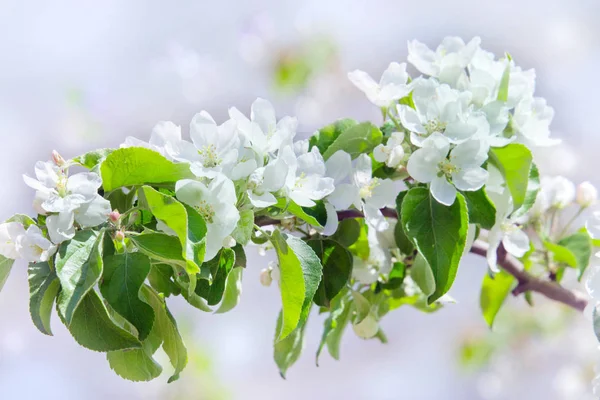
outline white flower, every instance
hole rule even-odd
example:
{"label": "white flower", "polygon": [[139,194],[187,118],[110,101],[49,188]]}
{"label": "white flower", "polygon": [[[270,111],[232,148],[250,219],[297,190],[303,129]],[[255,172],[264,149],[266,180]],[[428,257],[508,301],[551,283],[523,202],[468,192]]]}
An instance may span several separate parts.
{"label": "white flower", "polygon": [[446,37],[438,47],[435,52],[431,50],[424,44],[415,40],[408,42],[408,61],[416,67],[421,73],[437,78],[442,82],[450,84],[454,86],[458,85],[462,80],[466,79],[465,69],[478,49],[481,41],[479,37],[475,37],[466,45],[461,38],[455,37]]}
{"label": "white flower", "polygon": [[[335,233],[339,224],[338,216],[336,210],[341,210],[346,208],[356,200],[357,202],[358,190],[355,186],[348,183],[352,168],[352,163],[351,156],[343,150],[340,150],[335,153],[325,162],[326,176],[333,179],[334,191],[325,198],[325,205],[327,216],[327,220],[323,230],[324,235],[329,236]],[[347,200],[350,195],[350,201]]]}
{"label": "white flower", "polygon": [[387,227],[384,231],[379,232],[375,229],[369,229],[367,236],[369,247],[369,256],[366,261],[358,257],[354,257],[352,275],[354,279],[363,284],[370,284],[376,282],[381,274],[388,274],[392,268],[392,262],[390,248],[396,247],[394,241],[391,245],[386,237],[393,235],[393,225]]}
{"label": "white flower", "polygon": [[269,287],[274,279],[271,277],[271,273],[272,269],[268,268],[265,268],[261,270],[260,275],[260,282],[262,286]]}
{"label": "white flower", "polygon": [[410,175],[417,181],[430,184],[431,193],[436,200],[445,205],[452,205],[456,197],[456,189],[467,191],[474,191],[479,189],[487,182],[488,172],[481,165],[487,158],[487,150],[479,140],[472,140],[459,144],[450,151],[449,157],[450,144],[448,139],[436,132],[424,142],[422,148],[414,152],[408,160],[407,169]]}
{"label": "white flower", "polygon": [[334,188],[334,179],[325,176],[325,163],[317,147],[313,147],[309,152],[297,156],[291,146],[286,146],[280,153],[280,157],[284,160],[288,167],[288,173],[286,178],[284,190],[288,197],[297,204],[304,207],[311,207],[315,205],[315,201],[323,198],[333,192]]}
{"label": "white flower", "polygon": [[230,119],[221,125],[217,125],[213,118],[205,111],[203,111],[193,117],[190,127],[190,135],[195,147],[195,153],[187,158],[191,161],[191,170],[197,177],[207,177],[212,178],[221,173],[231,178],[231,173],[238,160],[240,145],[241,144],[236,122]]}
{"label": "white flower", "polygon": [[370,102],[378,106],[386,108],[390,106],[392,102],[400,99],[408,95],[411,90],[411,85],[407,84],[409,76],[406,71],[406,63],[399,64],[393,61],[384,72],[379,83],[375,82],[366,72],[358,70],[348,73],[348,77],[355,86],[365,93]]}
{"label": "white flower", "polygon": [[598,211],[597,211],[593,213],[593,217],[586,222],[586,228],[591,237],[595,239],[600,239],[600,212]]}
{"label": "white flower", "polygon": [[1,255],[7,258],[14,259],[20,258],[20,255],[17,249],[17,240],[20,236],[25,235],[25,230],[22,224],[18,222],[6,222],[1,224],[0,225],[0,255]]}
{"label": "white flower", "polygon": [[150,149],[155,151],[172,161],[188,161],[188,157],[193,157],[195,153],[195,148],[191,143],[182,139],[181,134],[181,127],[169,121],[160,121],[153,129],[149,142],[145,142],[134,137],[127,137],[124,143],[120,146],[121,148],[134,147],[141,147]]}
{"label": "white flower", "polygon": [[576,200],[578,204],[582,207],[588,207],[596,203],[598,196],[597,190],[588,180],[579,184],[577,188]]}
{"label": "white flower", "polygon": [[48,216],[46,220],[46,225],[50,239],[53,243],[58,244],[71,239],[75,236],[74,218],[75,214],[70,211],[60,213]]}
{"label": "white flower", "polygon": [[376,161],[385,163],[387,167],[394,168],[399,167],[403,160],[405,155],[405,152],[402,144],[404,140],[404,132],[393,132],[385,145],[379,144],[373,151],[373,155]]}
{"label": "white flower", "polygon": [[488,193],[496,206],[496,220],[495,224],[489,232],[488,237],[488,241],[489,245],[487,253],[487,257],[488,264],[492,271],[499,272],[497,265],[497,250],[501,242],[507,252],[516,257],[521,257],[530,249],[529,239],[526,233],[523,232],[513,219],[509,217],[513,210],[512,199],[508,190],[505,190],[503,194]]}
{"label": "white flower", "polygon": [[540,98],[527,97],[517,104],[512,121],[512,125],[520,140],[529,145],[540,146],[551,146],[560,143],[561,139],[554,139],[550,138],[550,131],[549,127],[554,115],[553,107],[547,106],[546,99]]}
{"label": "white flower", "polygon": [[541,180],[541,190],[540,192],[545,200],[547,207],[563,208],[571,204],[575,200],[576,192],[575,185],[568,179],[562,176],[550,177],[544,176]]}
{"label": "white flower", "polygon": [[181,201],[195,208],[204,219],[207,225],[206,243],[205,262],[215,257],[218,252],[223,246],[223,240],[233,232],[240,217],[239,212],[236,206],[237,199],[234,186],[231,180],[223,175],[219,174],[212,180],[208,186],[201,182],[187,179],[176,182],[176,197]]}
{"label": "white flower", "polygon": [[257,154],[258,166],[262,166],[264,158],[267,155],[275,152],[283,147],[292,145],[292,140],[296,133],[297,123],[296,118],[286,117],[277,122],[274,109],[271,103],[264,99],[258,98],[253,103],[251,107],[251,118],[249,119],[234,107],[229,110],[230,117],[238,123],[238,128],[245,138],[247,143],[244,144],[251,147]]}
{"label": "white flower", "polygon": [[20,256],[29,262],[44,262],[49,260],[56,251],[57,247],[44,237],[39,227],[35,225],[31,225],[23,235],[20,235],[17,239],[16,248]]}
{"label": "white flower", "polygon": [[468,110],[470,99],[470,93],[458,91],[445,84],[440,85],[434,79],[417,81],[413,94],[413,101],[416,109],[404,104],[397,105],[398,114],[403,126],[411,132],[411,142],[418,146],[422,146],[424,140],[434,133],[444,134],[453,143],[459,143],[468,139],[477,133],[481,120],[474,121],[470,118],[471,114]]}
{"label": "white flower", "polygon": [[357,158],[352,177],[352,183],[355,191],[347,200],[351,201],[354,206],[363,211],[366,220],[369,225],[379,231],[389,228],[389,223],[383,215],[380,209],[389,206],[394,206],[398,191],[395,184],[392,180],[372,177],[372,163],[370,158],[367,154],[362,154]]}
{"label": "white flower", "polygon": [[272,193],[279,191],[285,185],[289,168],[283,158],[278,158],[268,163],[265,167],[258,168],[251,174],[248,180],[248,196],[250,201],[255,207],[262,208],[276,204],[277,200]]}

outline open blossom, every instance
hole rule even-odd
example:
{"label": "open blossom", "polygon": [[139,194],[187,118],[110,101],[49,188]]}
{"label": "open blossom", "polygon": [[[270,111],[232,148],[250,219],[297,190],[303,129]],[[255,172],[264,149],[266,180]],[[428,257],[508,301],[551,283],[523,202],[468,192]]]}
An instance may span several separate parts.
{"label": "open blossom", "polygon": [[381,274],[388,274],[392,268],[392,259],[390,249],[396,247],[393,237],[394,233],[395,222],[392,222],[384,231],[378,231],[374,229],[369,229],[367,236],[369,247],[369,256],[366,260],[355,256],[353,264],[352,277],[362,284],[371,284],[377,281]]}
{"label": "open blossom", "polygon": [[386,166],[392,168],[398,168],[404,159],[405,153],[404,149],[402,145],[404,140],[404,132],[393,132],[385,145],[380,143],[373,151],[373,155],[376,161],[385,163]]}
{"label": "open blossom", "polygon": [[471,96],[469,92],[460,92],[445,84],[440,84],[434,80],[422,80],[414,85],[413,100],[415,109],[408,105],[401,104],[397,105],[398,114],[403,126],[410,132],[410,138],[412,143],[417,146],[422,146],[424,140],[435,132],[445,135],[453,143],[459,143],[468,139],[477,133],[481,121],[470,119],[469,105]]}
{"label": "open blossom", "polygon": [[1,224],[0,225],[0,255],[12,259],[16,259],[21,257],[17,249],[17,241],[19,237],[25,235],[25,230],[22,224],[18,222],[6,222]]}
{"label": "open blossom", "polygon": [[145,142],[136,138],[131,136],[127,137],[125,141],[121,146],[122,148],[131,147],[141,147],[150,149],[156,151],[170,160],[175,161],[187,161],[187,157],[195,152],[193,144],[182,139],[181,132],[181,127],[169,121],[160,121],[153,129],[149,142]]}
{"label": "open blossom", "polygon": [[496,220],[494,225],[488,235],[488,241],[489,245],[486,256],[490,269],[495,272],[499,272],[497,265],[497,250],[501,243],[508,253],[516,257],[523,257],[530,247],[529,238],[525,232],[517,225],[515,220],[509,217],[513,210],[512,197],[507,189],[501,195],[490,191],[489,195],[496,206]]}
{"label": "open blossom", "polygon": [[579,184],[577,188],[576,199],[577,203],[582,207],[588,207],[596,203],[598,197],[598,193],[596,189],[590,182],[586,181]]}
{"label": "open blossom", "polygon": [[248,179],[248,189],[247,191],[249,199],[253,206],[260,208],[268,207],[277,203],[277,200],[273,194],[284,187],[288,174],[289,168],[283,158],[278,158],[269,162],[266,166],[259,168],[252,172]]}
{"label": "open blossom", "polygon": [[562,142],[558,139],[554,139],[550,138],[550,124],[554,116],[554,111],[552,107],[548,106],[545,99],[536,97],[530,97],[524,99],[518,103],[515,109],[512,122],[512,126],[520,140],[528,145],[541,146],[551,146]]}
{"label": "open blossom", "polygon": [[297,204],[304,207],[311,207],[315,205],[315,201],[323,198],[333,192],[334,188],[334,179],[325,176],[325,163],[317,147],[313,147],[310,151],[304,152],[308,146],[301,146],[296,148],[301,152],[297,155],[292,147],[288,146],[281,151],[279,155],[285,162],[288,168],[288,172],[283,189],[287,196]]}
{"label": "open blossom", "polygon": [[442,82],[455,86],[462,80],[466,79],[465,69],[477,51],[481,42],[480,38],[476,37],[466,44],[461,38],[455,37],[446,37],[434,52],[424,44],[416,40],[408,41],[408,61],[416,67],[421,73],[437,78]]}
{"label": "open blossom", "polygon": [[450,151],[450,141],[439,133],[435,133],[424,142],[422,148],[414,152],[409,159],[407,169],[410,175],[418,182],[429,183],[432,196],[439,202],[445,205],[452,205],[455,201],[457,190],[474,191],[480,189],[486,182],[488,178],[488,171],[480,167],[487,158],[487,149],[482,147],[481,141],[472,140],[459,144]]}
{"label": "open blossom", "polygon": [[249,147],[255,152],[259,166],[263,165],[265,156],[273,153],[285,146],[291,146],[297,127],[297,119],[287,116],[277,122],[274,108],[271,103],[264,99],[258,98],[253,103],[251,107],[251,115],[249,119],[242,113],[233,106],[229,111],[230,117],[237,122],[240,132],[244,135],[245,141],[244,146]]}
{"label": "open blossom", "polygon": [[576,192],[575,186],[571,180],[561,176],[557,176],[553,177],[542,177],[541,182],[541,190],[540,192],[544,198],[548,207],[563,208],[571,204],[575,200]]}
{"label": "open blossom", "polygon": [[402,98],[408,95],[412,89],[410,84],[407,83],[409,77],[406,71],[406,63],[399,64],[393,61],[384,72],[379,83],[372,79],[366,72],[358,70],[349,73],[348,77],[353,84],[366,94],[367,98],[375,105],[386,108],[390,106],[393,102]]}
{"label": "open blossom", "polygon": [[215,257],[220,249],[223,247],[223,242],[234,230],[240,217],[239,211],[236,207],[237,199],[233,182],[223,175],[219,174],[207,185],[199,181],[186,179],[176,182],[176,195],[177,199],[190,206],[196,209],[200,215],[204,218],[207,226],[205,260],[207,261]]}
{"label": "open blossom", "polygon": [[32,225],[26,230],[25,234],[21,235],[17,238],[16,248],[20,256],[28,262],[43,262],[48,261],[57,250],[57,246],[51,243],[48,239],[44,237],[40,228],[35,225]]}

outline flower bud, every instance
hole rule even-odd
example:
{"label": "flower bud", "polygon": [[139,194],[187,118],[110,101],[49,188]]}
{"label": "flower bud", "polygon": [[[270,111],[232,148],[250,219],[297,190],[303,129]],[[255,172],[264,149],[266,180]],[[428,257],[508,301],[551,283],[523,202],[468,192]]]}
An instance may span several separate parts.
{"label": "flower bud", "polygon": [[125,235],[123,231],[117,231],[115,234],[115,239],[118,241],[123,241],[125,239]]}
{"label": "flower bud", "polygon": [[121,215],[116,209],[109,213],[109,218],[111,222],[116,223],[120,220],[121,216]]}
{"label": "flower bud", "polygon": [[271,285],[273,278],[272,280],[271,273],[271,269],[269,268],[265,268],[261,270],[260,277],[260,282],[263,286],[268,287]]}
{"label": "flower bud", "polygon": [[237,242],[236,241],[232,236],[228,236],[224,238],[222,243],[224,248],[230,248],[235,246]]}
{"label": "flower bud", "polygon": [[60,167],[64,166],[66,162],[65,161],[63,157],[55,150],[53,150],[52,153],[52,159],[55,164]]}
{"label": "flower bud", "polygon": [[373,152],[373,156],[376,161],[381,162],[385,162],[388,158],[388,153],[387,149],[383,144],[379,144],[374,148]]}
{"label": "flower bud", "polygon": [[577,188],[576,200],[579,205],[583,207],[588,207],[596,203],[598,195],[597,190],[590,182],[586,181],[579,184]]}
{"label": "flower bud", "polygon": [[377,321],[373,315],[369,314],[358,324],[353,324],[353,329],[356,335],[364,339],[369,339],[375,336],[379,330],[379,326]]}
{"label": "flower bud", "polygon": [[268,265],[271,272],[271,278],[275,281],[279,282],[280,280],[280,273],[279,266],[276,262],[272,261],[268,263]]}
{"label": "flower bud", "polygon": [[403,147],[400,145],[394,147],[391,151],[389,156],[386,162],[386,165],[391,168],[397,168],[402,162],[404,158],[405,154]]}

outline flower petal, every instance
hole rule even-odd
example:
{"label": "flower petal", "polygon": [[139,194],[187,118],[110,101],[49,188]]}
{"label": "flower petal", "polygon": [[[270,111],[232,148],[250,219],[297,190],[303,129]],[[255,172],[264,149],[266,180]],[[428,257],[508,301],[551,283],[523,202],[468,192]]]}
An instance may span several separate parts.
{"label": "flower petal", "polygon": [[449,206],[453,204],[456,198],[456,188],[443,176],[441,177],[437,177],[431,182],[430,189],[432,196],[440,203]]}

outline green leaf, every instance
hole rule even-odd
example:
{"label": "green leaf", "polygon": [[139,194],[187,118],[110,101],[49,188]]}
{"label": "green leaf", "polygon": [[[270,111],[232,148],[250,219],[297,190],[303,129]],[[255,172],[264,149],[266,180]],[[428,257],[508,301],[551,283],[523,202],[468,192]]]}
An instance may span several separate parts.
{"label": "green leaf", "polygon": [[126,193],[123,189],[118,189],[109,193],[106,198],[110,201],[112,211],[113,210],[117,210],[122,214],[129,210],[133,207],[134,200],[137,192],[134,190],[130,190]]}
{"label": "green leaf", "polygon": [[317,218],[307,212],[307,209],[310,213],[311,208],[305,208],[298,205],[294,202],[290,200],[284,198],[280,198],[274,206],[282,210],[286,211],[309,224],[318,228],[322,228],[322,226]]}
{"label": "green leaf", "polygon": [[57,295],[60,288],[60,283],[56,275],[55,270],[51,268],[48,262],[41,262],[37,263],[30,263],[28,267],[28,276],[30,295],[29,309],[33,323],[42,333],[52,336],[50,321],[52,309]]}
{"label": "green leaf", "polygon": [[158,331],[158,335],[163,339],[162,347],[175,370],[173,376],[170,377],[168,381],[170,383],[178,379],[181,372],[187,364],[187,351],[180,334],[175,320],[169,311],[164,300],[155,292],[150,287],[143,285],[141,292],[144,298],[153,308],[155,316],[155,324]]}
{"label": "green leaf", "polygon": [[371,304],[369,300],[364,296],[360,292],[352,290],[351,294],[354,301],[355,310],[356,312],[353,318],[353,323],[358,324],[362,322],[369,314],[371,309]]}
{"label": "green leaf", "polygon": [[235,267],[229,274],[227,278],[223,299],[220,306],[215,312],[215,314],[220,314],[225,313],[233,309],[239,303],[241,296],[242,290],[242,286],[243,268]]}
{"label": "green leaf", "polygon": [[[414,246],[406,234],[402,223],[397,223],[394,228],[394,236],[395,242],[402,254],[408,255],[412,254],[414,250]],[[399,193],[396,199],[396,210],[399,216],[401,215],[402,204],[406,195],[409,191],[405,191]]]}
{"label": "green leaf", "polygon": [[436,284],[436,290],[428,297],[428,303],[432,303],[439,298],[449,290],[455,278],[460,260],[465,246],[468,226],[468,215],[464,197],[459,192],[454,203],[448,207],[441,204],[434,199],[427,188],[418,187],[410,190],[403,201],[401,213],[401,219],[406,233],[420,253],[425,257],[433,273]]}
{"label": "green leaf", "polygon": [[116,374],[125,379],[136,382],[143,381],[149,381],[159,376],[162,371],[162,367],[143,349],[130,349],[126,350],[112,351],[107,353],[107,358],[111,368]]}
{"label": "green leaf", "polygon": [[525,199],[522,206],[514,211],[511,216],[514,218],[520,217],[524,215],[532,208],[535,203],[536,199],[541,187],[539,172],[535,163],[531,162],[531,167],[529,173],[529,179]]}
{"label": "green leaf", "polygon": [[368,227],[364,220],[360,220],[360,230],[358,239],[350,246],[348,248],[353,254],[360,258],[367,261],[370,255],[370,251],[368,237]]}
{"label": "green leaf", "polygon": [[504,178],[512,196],[514,209],[519,209],[524,203],[527,197],[527,193],[530,171],[532,163],[532,156],[531,152],[525,145],[513,143],[501,148],[497,147],[490,150],[490,162],[500,171]]}
{"label": "green leaf", "polygon": [[326,150],[323,154],[324,159],[326,160],[339,150],[343,150],[350,154],[353,160],[361,154],[370,153],[382,140],[382,134],[378,127],[369,122],[365,122],[353,126],[343,131]]}
{"label": "green leaf", "polygon": [[235,244],[237,245],[232,248],[235,254],[235,262],[234,267],[246,268],[247,262],[246,253],[245,255],[244,247],[239,244]]}
{"label": "green leaf", "polygon": [[100,168],[104,191],[108,192],[124,186],[136,186],[155,183],[173,183],[179,180],[187,178],[194,178],[189,169],[189,165],[185,163],[175,163],[168,160],[163,156],[157,152],[149,149],[137,147],[117,149],[107,156]]}
{"label": "green leaf", "polygon": [[311,137],[309,141],[309,145],[311,149],[315,146],[319,149],[321,154],[324,154],[331,144],[346,130],[351,127],[357,124],[357,121],[350,119],[341,119],[331,124],[324,127],[318,131]]}
{"label": "green leaf", "polygon": [[11,259],[5,257],[0,255],[0,291],[1,291],[9,275],[15,260]]}
{"label": "green leaf", "polygon": [[287,235],[275,230],[272,236],[272,242],[278,256],[280,273],[280,287],[283,308],[282,312],[283,316],[281,327],[278,336],[278,340],[283,340],[301,324],[306,320],[310,306],[322,276],[322,265],[312,249],[303,240]]}
{"label": "green leaf", "polygon": [[333,240],[314,239],[307,242],[320,260],[323,267],[323,275],[314,298],[315,304],[324,307],[329,307],[331,301],[348,282],[351,275],[353,262],[352,254],[342,246]]}
{"label": "green leaf", "polygon": [[177,295],[181,293],[180,289],[174,281],[174,271],[172,266],[167,264],[152,264],[148,278],[150,285],[159,293],[167,297],[173,294]]}
{"label": "green leaf", "polygon": [[497,99],[499,101],[506,102],[508,99],[508,94],[510,75],[510,63],[508,63],[504,71],[500,82]]}
{"label": "green leaf", "polygon": [[211,283],[206,279],[198,279],[195,290],[196,294],[206,299],[209,306],[220,304],[219,303],[223,297],[227,278],[233,267],[235,262],[235,254],[233,250],[229,248],[224,248],[219,251],[216,257],[205,263],[206,267],[211,271],[212,281]]}
{"label": "green leaf", "polygon": [[576,266],[579,272],[578,276],[578,280],[581,280],[589,264],[592,253],[592,242],[590,236],[585,232],[579,232],[562,239],[558,242],[558,245],[562,246],[570,251],[576,259]]}
{"label": "green leaf", "polygon": [[493,278],[488,274],[484,275],[480,296],[480,306],[485,320],[491,329],[497,314],[516,281],[514,277],[503,270],[495,274]]}
{"label": "green leaf", "polygon": [[461,192],[465,198],[468,210],[469,219],[469,223],[474,224],[479,224],[484,229],[490,230],[495,223],[496,214],[496,210],[495,206],[487,194],[484,187],[476,191],[467,191]]}
{"label": "green leaf", "polygon": [[73,161],[78,164],[91,170],[96,168],[108,155],[115,151],[114,149],[110,149],[100,149],[89,152],[74,158]]}
{"label": "green leaf", "polygon": [[125,349],[140,348],[141,343],[132,333],[120,326],[115,321],[110,315],[106,307],[98,295],[95,290],[90,290],[82,300],[72,316],[71,323],[67,325],[59,308],[57,307],[59,316],[65,324],[76,341],[81,345],[91,350],[103,352]]}
{"label": "green leaf", "polygon": [[340,220],[338,227],[336,231],[330,238],[346,248],[352,245],[359,239],[361,230],[361,225],[357,219],[346,219],[341,221]]}
{"label": "green leaf", "polygon": [[417,285],[423,294],[427,297],[434,293],[436,286],[435,278],[431,269],[427,261],[421,254],[417,254],[417,255],[410,270],[410,275],[413,280]]}
{"label": "green leaf", "polygon": [[26,215],[22,214],[15,214],[5,222],[17,222],[22,223],[25,229],[29,228],[29,226],[34,225],[36,224],[34,220],[30,217]]}
{"label": "green leaf", "polygon": [[165,263],[177,265],[185,268],[187,264],[182,255],[182,249],[180,240],[177,237],[156,232],[142,234],[129,236],[132,243],[137,247],[139,251],[151,258]]}
{"label": "green leaf", "polygon": [[253,210],[249,209],[240,211],[240,218],[238,221],[237,226],[232,235],[236,242],[242,245],[246,245],[250,240],[253,232],[254,226],[254,214]]}
{"label": "green leaf", "polygon": [[62,243],[56,256],[56,274],[60,282],[61,290],[57,303],[57,307],[61,312],[68,326],[71,322],[74,314],[83,298],[98,282],[102,274],[103,268],[102,256],[104,235],[103,230],[99,233],[91,230],[82,230],[77,233],[72,240]]}
{"label": "green leaf", "polygon": [[133,325],[138,331],[140,340],[144,340],[151,331],[154,320],[154,314],[151,306],[140,299],[140,290],[150,271],[150,261],[146,255],[139,253],[126,253],[109,256],[104,259],[104,272],[100,286],[101,293],[111,307]]}
{"label": "green leaf", "polygon": [[192,208],[179,202],[173,197],[163,194],[156,190],[148,186],[143,186],[139,192],[140,201],[146,208],[150,210],[155,217],[163,222],[176,233],[181,243],[183,258],[187,261],[186,270],[189,274],[195,274],[199,272],[204,256],[205,247],[206,223],[200,214]]}
{"label": "green leaf", "polygon": [[401,262],[394,262],[392,269],[389,274],[388,278],[388,282],[381,284],[381,288],[389,290],[399,289],[402,285],[406,276],[406,265]]}
{"label": "green leaf", "polygon": [[324,346],[326,345],[330,354],[334,359],[339,360],[341,338],[345,329],[350,321],[351,316],[352,300],[347,295],[347,291],[342,291],[331,301],[331,309],[329,317],[324,321],[324,330],[316,356],[316,360],[317,366],[320,354]]}
{"label": "green leaf", "polygon": [[282,312],[280,312],[278,317],[274,347],[274,359],[279,369],[281,377],[285,379],[288,368],[298,360],[302,352],[304,340],[304,334],[306,326],[306,321],[300,325],[289,335],[284,340],[277,341],[277,334],[281,331],[282,325]]}
{"label": "green leaf", "polygon": [[571,250],[563,246],[548,241],[544,241],[544,246],[552,253],[554,261],[561,263],[565,263],[572,267],[577,267],[577,259]]}

